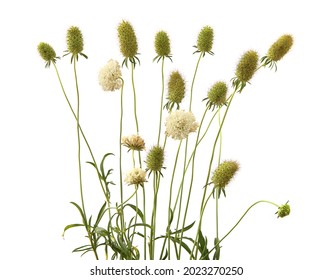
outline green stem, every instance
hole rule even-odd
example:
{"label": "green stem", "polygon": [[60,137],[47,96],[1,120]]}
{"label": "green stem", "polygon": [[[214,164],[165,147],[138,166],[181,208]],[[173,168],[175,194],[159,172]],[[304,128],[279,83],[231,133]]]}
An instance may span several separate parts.
{"label": "green stem", "polygon": [[153,186],[154,192],[153,205],[151,221],[151,225],[150,244],[150,259],[153,260],[154,260],[155,242],[156,223],[157,202],[158,188],[158,176],[157,172],[153,172]]}
{"label": "green stem", "polygon": [[161,129],[162,117],[163,108],[164,92],[164,55],[162,58],[161,76],[162,74],[162,91],[160,105],[160,111],[159,124],[158,141],[158,146],[160,142]]}
{"label": "green stem", "polygon": [[119,139],[119,172],[120,190],[121,210],[122,216],[121,214],[121,219],[122,233],[125,228],[124,216],[123,209],[123,188],[122,169],[122,143],[123,115],[123,94],[124,80],[122,79],[121,78],[122,82],[121,92],[120,101],[120,120]]}
{"label": "green stem", "polygon": [[[143,192],[143,221],[144,225],[147,225],[146,224],[146,201],[145,188],[142,188]],[[144,260],[147,260],[147,233],[146,226],[145,226],[144,227]]]}
{"label": "green stem", "polygon": [[191,85],[190,98],[189,111],[191,111],[192,104],[192,100],[193,92],[194,84],[196,76],[198,69],[199,64],[201,59],[203,56],[203,52],[200,52],[200,55],[197,62],[194,74]]}
{"label": "green stem", "polygon": [[[234,226],[222,237],[216,245],[217,246],[219,246],[220,243],[234,230],[246,215],[250,210],[252,208],[256,205],[260,203],[268,203],[273,205],[279,208],[279,207],[280,206],[273,202],[265,200],[261,200],[252,204],[245,212],[240,218]],[[202,257],[203,259],[209,255],[214,249],[213,247],[207,254]]]}

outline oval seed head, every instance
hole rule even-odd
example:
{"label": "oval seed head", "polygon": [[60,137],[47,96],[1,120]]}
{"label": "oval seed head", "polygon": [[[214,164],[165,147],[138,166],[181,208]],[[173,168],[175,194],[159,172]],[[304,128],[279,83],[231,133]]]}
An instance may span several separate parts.
{"label": "oval seed head", "polygon": [[47,43],[42,42],[40,42],[37,48],[40,55],[47,63],[49,63],[55,60],[56,56],[56,54],[52,46]]}
{"label": "oval seed head", "polygon": [[74,55],[76,55],[82,52],[83,50],[83,46],[84,46],[82,33],[78,27],[72,26],[67,31],[67,51],[73,54]]}
{"label": "oval seed head", "polygon": [[137,54],[138,50],[137,38],[136,37],[135,32],[131,24],[127,21],[121,21],[123,22],[119,24],[117,31],[118,29],[118,37],[120,45],[120,50],[124,57],[127,58],[132,58]]}
{"label": "oval seed head", "polygon": [[224,189],[234,176],[235,174],[239,169],[239,164],[235,161],[224,161],[223,163],[219,165],[215,171],[213,172],[212,181],[215,187],[218,188],[222,188]]}
{"label": "oval seed head", "polygon": [[290,213],[290,205],[286,203],[287,204],[282,205],[278,208],[278,212],[277,213],[278,217],[282,218],[289,215]]}
{"label": "oval seed head", "polygon": [[252,78],[258,66],[258,54],[256,51],[250,50],[243,54],[237,66],[236,73],[237,78],[242,82],[246,83],[247,82]]}
{"label": "oval seed head", "polygon": [[162,57],[165,56],[170,56],[170,41],[167,33],[163,31],[159,31],[155,36],[155,50],[157,54],[157,55]]}
{"label": "oval seed head", "polygon": [[228,91],[227,85],[223,82],[216,82],[211,88],[209,91],[207,96],[209,100],[210,105],[213,106],[217,106],[219,107],[226,103],[226,99],[227,89]]}
{"label": "oval seed head", "polygon": [[164,157],[164,149],[159,146],[153,146],[150,150],[147,156],[146,162],[147,164],[147,169],[153,171],[161,171],[162,167],[163,167]]}
{"label": "oval seed head", "polygon": [[173,71],[170,75],[168,85],[168,97],[167,97],[169,101],[179,104],[183,99],[185,95],[185,82],[181,75],[178,71]]}
{"label": "oval seed head", "polygon": [[198,36],[197,43],[197,47],[200,52],[210,52],[212,49],[214,36],[214,32],[212,28],[210,26],[206,26],[202,28]]}
{"label": "oval seed head", "polygon": [[268,58],[273,61],[278,61],[284,57],[288,52],[291,48],[293,44],[293,38],[292,36],[287,34],[280,37],[269,49],[267,55]]}

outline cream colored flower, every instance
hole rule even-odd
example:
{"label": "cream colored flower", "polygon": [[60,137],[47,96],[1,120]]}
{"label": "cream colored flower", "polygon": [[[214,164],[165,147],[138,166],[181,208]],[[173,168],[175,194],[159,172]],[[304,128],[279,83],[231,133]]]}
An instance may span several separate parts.
{"label": "cream colored flower", "polygon": [[145,143],[143,139],[138,135],[133,135],[129,136],[126,136],[122,137],[122,145],[132,150],[141,151],[145,149]]}
{"label": "cream colored flower", "polygon": [[146,171],[145,171],[140,168],[134,168],[128,172],[125,177],[124,181],[129,185],[142,185],[145,181],[146,183]]}
{"label": "cream colored flower", "polygon": [[176,140],[180,140],[184,139],[188,137],[189,133],[197,131],[198,125],[192,112],[186,112],[183,110],[177,110],[170,113],[166,120],[166,130],[165,132],[167,136],[171,136],[172,138]]}
{"label": "cream colored flower", "polygon": [[120,89],[122,85],[122,81],[121,78],[122,74],[121,72],[119,63],[116,61],[111,59],[104,67],[100,70],[98,78],[99,79],[99,83],[104,91],[114,91]]}

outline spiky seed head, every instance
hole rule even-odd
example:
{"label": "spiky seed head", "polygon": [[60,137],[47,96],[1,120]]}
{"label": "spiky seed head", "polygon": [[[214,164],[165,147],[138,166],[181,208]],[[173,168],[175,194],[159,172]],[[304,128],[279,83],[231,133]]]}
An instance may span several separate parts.
{"label": "spiky seed head", "polygon": [[204,26],[199,33],[197,41],[197,49],[201,52],[211,52],[213,44],[214,34],[214,33],[213,29],[209,26]]}
{"label": "spiky seed head", "polygon": [[56,54],[52,46],[47,43],[42,42],[40,43],[39,43],[37,48],[40,55],[45,61],[49,63],[55,60],[56,56]]}
{"label": "spiky seed head", "polygon": [[67,42],[67,50],[68,52],[74,54],[72,55],[76,55],[82,52],[83,50],[84,45],[83,38],[82,34],[79,28],[75,26],[71,26],[67,31],[67,38],[66,36]]}
{"label": "spiky seed head", "polygon": [[168,83],[168,95],[167,97],[169,101],[179,104],[183,99],[185,95],[185,82],[183,78],[179,72],[177,71],[173,71],[170,75]]}
{"label": "spiky seed head", "polygon": [[284,35],[282,35],[276,42],[275,41],[269,49],[267,55],[268,58],[273,61],[278,61],[282,59],[289,51],[291,48],[293,44],[293,38],[291,35],[287,34]]}
{"label": "spiky seed head", "polygon": [[253,76],[258,66],[258,61],[259,57],[257,52],[253,50],[248,50],[250,51],[245,52],[241,58],[237,66],[236,71],[236,76],[240,81],[245,83],[249,81]]}
{"label": "spiky seed head", "polygon": [[159,146],[153,146],[148,153],[146,161],[147,167],[148,170],[155,171],[161,171],[164,161],[164,149]]}
{"label": "spiky seed head", "polygon": [[213,106],[217,106],[219,107],[226,103],[226,96],[228,89],[227,85],[223,82],[216,82],[210,89],[208,92],[207,96],[211,105]]}
{"label": "spiky seed head", "polygon": [[223,188],[223,190],[226,186],[231,180],[239,169],[239,165],[237,161],[225,161],[219,165],[213,173],[212,180],[212,182],[216,188]]}
{"label": "spiky seed head", "polygon": [[165,56],[170,56],[170,51],[171,53],[170,46],[170,41],[167,33],[163,31],[159,31],[155,36],[155,51],[157,54],[157,55],[162,57]]}
{"label": "spiky seed head", "polygon": [[120,46],[120,50],[122,54],[125,58],[133,58],[137,55],[138,51],[138,47],[136,35],[134,30],[131,24],[127,21],[122,21],[118,26],[118,37]]}
{"label": "spiky seed head", "polygon": [[290,213],[290,204],[289,206],[288,202],[285,204],[281,205],[278,209],[277,213],[278,217],[282,218],[289,215]]}

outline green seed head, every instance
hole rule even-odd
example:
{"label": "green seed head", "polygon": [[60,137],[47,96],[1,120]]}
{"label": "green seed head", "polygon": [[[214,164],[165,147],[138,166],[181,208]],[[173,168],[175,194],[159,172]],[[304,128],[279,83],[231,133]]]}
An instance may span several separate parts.
{"label": "green seed head", "polygon": [[216,82],[211,88],[209,91],[207,96],[210,104],[212,106],[217,106],[219,107],[226,103],[226,99],[227,89],[228,91],[227,85],[223,82]]}
{"label": "green seed head", "polygon": [[234,176],[236,172],[237,172],[239,168],[239,164],[235,161],[224,161],[223,163],[219,165],[215,171],[213,172],[212,181],[212,182],[216,188],[222,188],[224,189]]}
{"label": "green seed head", "polygon": [[162,167],[163,167],[164,157],[164,153],[163,149],[159,146],[153,146],[149,152],[146,159],[147,169],[153,171],[161,171]]}
{"label": "green seed head", "polygon": [[243,54],[237,66],[236,73],[237,78],[242,82],[246,83],[247,82],[252,78],[257,68],[258,64],[258,55],[256,51],[250,50]]}
{"label": "green seed head", "polygon": [[267,55],[268,58],[273,61],[278,61],[284,57],[288,52],[291,48],[293,44],[293,38],[292,36],[287,34],[280,37],[269,49]]}
{"label": "green seed head", "polygon": [[175,71],[170,74],[168,85],[168,97],[167,97],[169,101],[175,103],[180,104],[183,99],[185,95],[185,82],[181,75],[178,71]]}
{"label": "green seed head", "polygon": [[52,46],[47,43],[41,42],[38,46],[37,48],[40,55],[48,64],[56,59],[56,54]]}
{"label": "green seed head", "polygon": [[72,55],[76,55],[82,52],[83,50],[83,46],[84,46],[82,33],[78,27],[73,26],[69,28],[67,32],[67,50],[68,52],[74,54]]}
{"label": "green seed head", "polygon": [[155,36],[155,50],[157,54],[157,55],[162,57],[165,56],[170,56],[170,41],[167,33],[163,31],[159,31]]}
{"label": "green seed head", "polygon": [[120,50],[124,57],[127,58],[132,58],[136,56],[138,51],[138,47],[137,40],[134,29],[130,23],[126,21],[122,21],[119,25],[117,31],[118,29],[118,37],[120,45]]}
{"label": "green seed head", "polygon": [[286,204],[280,206],[277,213],[278,217],[282,218],[289,215],[290,213],[290,205],[286,203]]}
{"label": "green seed head", "polygon": [[201,52],[211,52],[213,44],[214,34],[214,33],[213,29],[209,26],[206,26],[202,28],[198,36],[197,43],[197,49]]}

